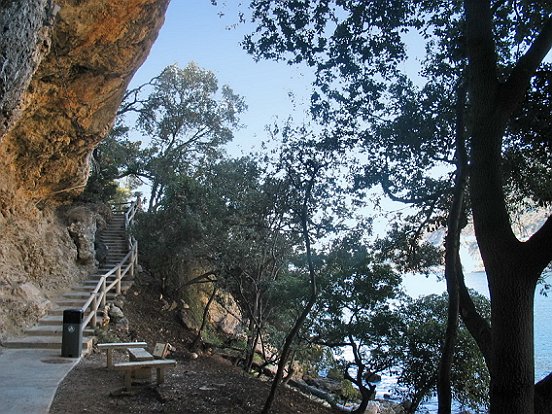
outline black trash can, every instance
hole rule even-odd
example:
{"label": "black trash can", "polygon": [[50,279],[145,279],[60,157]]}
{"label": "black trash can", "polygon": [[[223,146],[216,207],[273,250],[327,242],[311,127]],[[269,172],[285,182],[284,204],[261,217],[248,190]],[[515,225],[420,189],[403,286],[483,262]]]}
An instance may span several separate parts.
{"label": "black trash can", "polygon": [[82,350],[82,329],[83,313],[82,309],[66,309],[63,313],[63,324],[62,339],[61,356],[64,357],[77,358],[81,356]]}

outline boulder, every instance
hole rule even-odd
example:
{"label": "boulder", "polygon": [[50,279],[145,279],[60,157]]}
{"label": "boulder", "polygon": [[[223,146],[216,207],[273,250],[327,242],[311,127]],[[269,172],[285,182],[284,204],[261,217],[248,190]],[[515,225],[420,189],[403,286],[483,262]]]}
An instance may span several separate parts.
{"label": "boulder", "polygon": [[94,264],[96,255],[94,245],[97,228],[97,219],[98,215],[90,208],[84,205],[78,205],[80,206],[71,207],[66,211],[67,229],[77,248],[78,255],[77,256],[79,262],[83,264]]}
{"label": "boulder", "polygon": [[369,401],[365,411],[365,414],[381,414],[380,407],[380,403],[377,401]]}
{"label": "boulder", "polygon": [[125,318],[125,316],[122,310],[118,307],[114,305],[111,305],[109,309],[109,314],[110,318],[117,322],[117,321]]}
{"label": "boulder", "polygon": [[[242,330],[242,326],[240,320],[235,315],[240,315],[239,309],[234,299],[230,294],[222,292],[217,298],[217,300],[211,306],[209,313],[210,322],[222,333],[233,336],[239,335]],[[219,302],[219,301],[223,302],[224,306]]]}
{"label": "boulder", "polygon": [[102,265],[106,263],[108,255],[109,248],[108,247],[104,242],[97,240],[94,241],[95,254],[95,258],[99,265]]}
{"label": "boulder", "polygon": [[382,379],[381,375],[380,375],[376,373],[373,373],[366,375],[365,378],[366,381],[372,383],[380,382]]}
{"label": "boulder", "polygon": [[178,313],[178,318],[183,327],[188,330],[195,332],[199,331],[198,330],[197,324],[189,311],[189,309],[181,309]]}
{"label": "boulder", "polygon": [[118,335],[128,335],[129,333],[129,326],[130,328],[129,320],[125,317],[123,317],[115,321],[115,329]]}
{"label": "boulder", "polygon": [[324,378],[318,377],[320,378],[304,378],[305,383],[309,385],[325,391],[336,395],[340,395],[342,387],[341,381],[336,380],[329,378]]}

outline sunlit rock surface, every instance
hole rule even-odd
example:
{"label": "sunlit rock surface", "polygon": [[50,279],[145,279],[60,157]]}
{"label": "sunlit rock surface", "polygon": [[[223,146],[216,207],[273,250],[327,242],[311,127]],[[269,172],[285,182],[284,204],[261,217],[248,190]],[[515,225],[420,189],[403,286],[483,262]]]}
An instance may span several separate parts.
{"label": "sunlit rock surface", "polygon": [[58,286],[67,286],[71,278],[78,277],[77,250],[63,221],[54,211],[57,206],[82,190],[88,175],[88,157],[94,147],[104,138],[112,123],[118,106],[133,74],[146,58],[163,22],[168,0],[13,0],[0,2],[0,22],[3,31],[0,43],[0,194],[0,307],[15,311],[0,313],[0,336],[15,326],[31,323],[41,311],[33,312],[33,298],[41,295],[12,295],[28,283],[44,292],[55,291]]}

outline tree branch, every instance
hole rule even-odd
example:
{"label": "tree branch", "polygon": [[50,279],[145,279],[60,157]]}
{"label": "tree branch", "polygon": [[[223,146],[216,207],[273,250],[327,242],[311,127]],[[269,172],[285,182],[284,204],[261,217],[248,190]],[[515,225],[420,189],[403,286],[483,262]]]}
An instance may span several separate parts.
{"label": "tree branch", "polygon": [[552,412],[552,372],[545,377],[535,385],[535,414],[543,414]]}
{"label": "tree branch", "polygon": [[[493,18],[489,0],[465,0],[464,5],[466,17],[466,29],[468,54],[471,70],[469,74],[474,84],[472,92],[477,95],[476,100],[483,99],[484,101],[495,98],[493,96],[485,96],[489,88],[496,89],[498,85],[496,69],[496,52],[493,38],[492,25]],[[478,85],[485,85],[485,88],[479,88]]]}
{"label": "tree branch", "polygon": [[472,300],[468,290],[465,284],[464,275],[461,269],[458,269],[458,275],[460,303],[460,314],[466,327],[476,342],[478,347],[482,354],[489,371],[491,367],[491,327],[487,321],[478,312]]}
{"label": "tree branch", "polygon": [[552,47],[552,16],[545,21],[541,31],[525,54],[520,58],[511,73],[506,83],[504,83],[500,89],[501,98],[500,101],[503,105],[507,105],[506,110],[510,113],[514,111],[526,92],[531,78]]}
{"label": "tree branch", "polygon": [[524,248],[526,252],[530,257],[527,263],[537,268],[540,274],[548,265],[552,259],[552,249],[549,248],[552,244],[552,216],[551,214],[541,228],[528,239],[524,244]]}

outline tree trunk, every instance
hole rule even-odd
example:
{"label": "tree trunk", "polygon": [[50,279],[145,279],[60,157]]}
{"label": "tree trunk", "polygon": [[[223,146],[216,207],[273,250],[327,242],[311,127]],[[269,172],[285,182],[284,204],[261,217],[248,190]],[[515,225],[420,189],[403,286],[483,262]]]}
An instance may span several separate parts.
{"label": "tree trunk", "polygon": [[447,265],[453,269],[446,269],[446,278],[448,297],[447,323],[444,342],[439,366],[437,383],[438,405],[438,414],[450,414],[452,405],[451,378],[452,367],[454,356],[454,352],[457,336],[459,309],[459,294],[455,268],[460,265],[458,250],[450,253],[456,256],[455,262]]}
{"label": "tree trunk", "polygon": [[548,19],[542,27],[542,31],[515,65],[506,81],[502,83],[498,80],[497,56],[493,31],[493,17],[489,0],[465,0],[466,37],[469,71],[469,93],[472,111],[471,134],[472,139],[470,188],[473,211],[474,229],[487,275],[491,300],[491,367],[490,414],[522,413],[531,414],[535,412],[533,313],[534,293],[538,277],[552,258],[552,221],[550,220],[525,243],[521,243],[512,232],[503,189],[502,174],[502,143],[507,124],[513,112],[522,101],[528,87],[530,79],[552,46],[552,20]]}
{"label": "tree trunk", "polygon": [[488,279],[491,302],[491,364],[490,368],[491,382],[490,396],[491,414],[523,413],[534,414],[533,304],[535,287],[540,271],[536,270],[525,255],[523,245],[515,237],[510,227],[508,215],[505,208],[500,175],[500,146],[496,147],[493,142],[499,141],[504,130],[497,121],[493,122],[492,118],[480,121],[478,130],[474,131],[472,148],[473,154],[471,189],[475,231]]}
{"label": "tree trunk", "polygon": [[482,317],[478,312],[472,300],[464,281],[464,275],[461,268],[457,276],[459,284],[460,306],[460,314],[465,325],[469,332],[476,342],[478,347],[482,354],[488,369],[490,372],[491,362],[491,328],[487,320]]}
{"label": "tree trunk", "polygon": [[415,395],[410,405],[405,411],[409,414],[415,414],[426,395],[428,395],[428,394],[432,388],[433,381],[431,381],[417,393]]}
{"label": "tree trunk", "polygon": [[361,394],[361,402],[359,406],[351,413],[356,414],[361,414],[365,413],[369,402],[373,399],[376,391],[376,386],[370,384],[367,386],[363,384],[358,388]]}
{"label": "tree trunk", "polygon": [[244,367],[244,369],[247,373],[251,370],[253,363],[255,352],[257,345],[260,332],[259,322],[260,320],[259,310],[260,306],[260,294],[261,293],[257,292],[255,298],[253,309],[249,308],[251,313],[250,318],[248,329],[247,346]]}
{"label": "tree trunk", "polygon": [[492,338],[491,390],[490,395],[491,413],[534,413],[534,347],[533,324],[533,307],[535,283],[531,281],[529,277],[520,278],[518,273],[503,267],[498,276],[491,276]]}
{"label": "tree trunk", "polygon": [[448,297],[447,325],[441,358],[439,366],[437,386],[438,402],[438,414],[450,414],[452,406],[451,377],[452,366],[454,357],[454,349],[456,344],[460,303],[459,284],[458,275],[461,271],[460,251],[460,240],[464,210],[464,198],[466,182],[467,155],[465,145],[465,132],[464,117],[466,94],[466,88],[462,82],[457,89],[456,120],[456,162],[457,166],[452,203],[449,210],[445,248],[445,275]]}
{"label": "tree trunk", "polygon": [[291,351],[292,343],[299,332],[303,324],[316,302],[318,294],[317,278],[313,262],[311,249],[310,236],[308,230],[308,205],[314,181],[314,176],[309,183],[303,203],[300,219],[301,221],[302,234],[305,245],[306,255],[308,264],[310,284],[310,293],[309,298],[303,310],[295,322],[290,332],[286,337],[276,375],[272,382],[271,389],[264,406],[260,414],[268,414],[272,406],[278,386],[283,377],[285,365]]}

